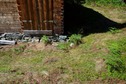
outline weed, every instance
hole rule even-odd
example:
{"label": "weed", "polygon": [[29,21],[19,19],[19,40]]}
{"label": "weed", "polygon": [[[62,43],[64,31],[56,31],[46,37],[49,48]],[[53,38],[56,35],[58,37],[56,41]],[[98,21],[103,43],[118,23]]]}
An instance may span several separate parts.
{"label": "weed", "polygon": [[69,42],[76,44],[74,45],[79,45],[82,41],[81,42],[82,38],[82,35],[78,34],[73,34],[73,35],[69,37]]}

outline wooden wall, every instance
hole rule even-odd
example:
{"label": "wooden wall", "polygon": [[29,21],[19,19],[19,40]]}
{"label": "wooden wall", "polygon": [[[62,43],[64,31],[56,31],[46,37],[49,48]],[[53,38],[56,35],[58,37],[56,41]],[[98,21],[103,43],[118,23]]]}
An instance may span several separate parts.
{"label": "wooden wall", "polygon": [[62,34],[63,32],[63,0],[0,0],[0,32],[12,32],[16,31],[25,32],[25,31],[37,34],[37,33],[44,34]]}
{"label": "wooden wall", "polygon": [[63,31],[63,0],[17,0],[19,12],[20,17],[21,15],[20,19],[22,22],[22,29],[23,31],[28,33],[43,34],[53,34],[53,33],[57,34],[61,34]]}
{"label": "wooden wall", "polygon": [[9,32],[15,32],[19,31],[19,29],[21,28],[20,25],[21,27],[20,23],[18,11],[17,7],[16,0],[0,0],[0,33]]}

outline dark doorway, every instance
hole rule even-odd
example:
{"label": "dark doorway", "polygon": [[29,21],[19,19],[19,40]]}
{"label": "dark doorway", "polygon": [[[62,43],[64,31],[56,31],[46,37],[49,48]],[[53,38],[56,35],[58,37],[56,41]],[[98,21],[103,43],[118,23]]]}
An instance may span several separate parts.
{"label": "dark doorway", "polygon": [[65,2],[64,5],[64,28],[65,34],[81,33],[82,34],[86,35],[92,33],[97,33],[104,32],[108,31],[110,27],[120,28],[124,28],[122,27],[126,26],[126,23],[122,24],[115,22],[105,17],[101,14],[91,9],[75,3],[69,3]]}

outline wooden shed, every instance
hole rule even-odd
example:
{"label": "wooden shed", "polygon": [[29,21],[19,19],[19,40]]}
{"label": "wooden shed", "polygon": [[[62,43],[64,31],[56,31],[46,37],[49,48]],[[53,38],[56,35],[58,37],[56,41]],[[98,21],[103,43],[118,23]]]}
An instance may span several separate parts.
{"label": "wooden shed", "polygon": [[63,32],[63,12],[64,12],[63,8],[64,4],[63,0],[0,0],[0,19],[1,17],[0,24],[0,32],[18,32],[16,31],[23,32],[29,34],[44,34],[49,35],[58,34],[62,34]]}

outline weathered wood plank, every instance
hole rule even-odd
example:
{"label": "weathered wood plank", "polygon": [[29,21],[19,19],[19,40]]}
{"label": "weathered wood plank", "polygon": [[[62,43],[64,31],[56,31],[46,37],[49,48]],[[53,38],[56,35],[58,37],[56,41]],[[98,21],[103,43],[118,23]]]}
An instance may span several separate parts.
{"label": "weathered wood plank", "polygon": [[22,31],[26,34],[35,34],[33,35],[37,34],[48,35],[52,35],[52,30],[24,30]]}

